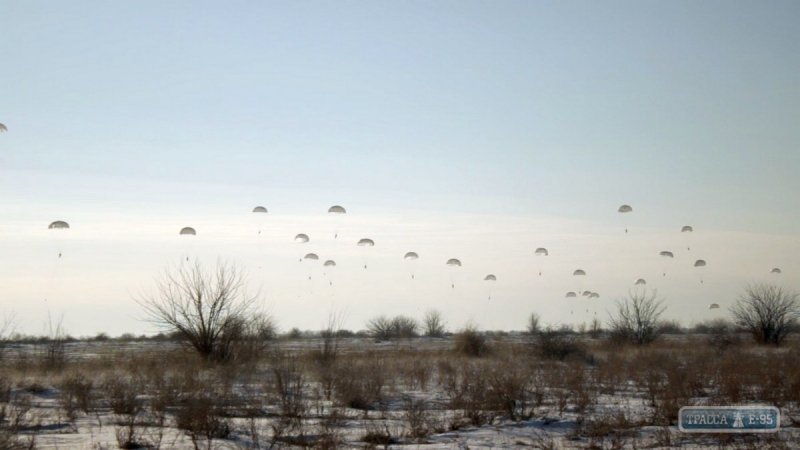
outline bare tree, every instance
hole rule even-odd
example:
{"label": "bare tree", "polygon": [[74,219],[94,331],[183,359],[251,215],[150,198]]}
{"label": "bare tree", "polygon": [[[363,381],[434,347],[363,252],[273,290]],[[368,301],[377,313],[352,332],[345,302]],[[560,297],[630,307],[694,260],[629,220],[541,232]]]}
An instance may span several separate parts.
{"label": "bare tree", "polygon": [[389,340],[395,338],[410,338],[418,335],[419,325],[413,318],[400,315],[390,318],[384,315],[382,315],[369,320],[366,324],[368,332],[374,337],[380,340]]}
{"label": "bare tree", "polygon": [[260,295],[249,295],[246,289],[247,281],[243,270],[234,264],[218,261],[214,271],[208,270],[197,260],[192,264],[183,262],[179,265],[166,269],[156,281],[155,291],[141,294],[135,299],[145,311],[148,320],[166,332],[175,332],[204,359],[213,362],[228,362],[240,356],[242,351],[257,351],[259,346],[275,335],[276,324],[273,318],[257,306]]}
{"label": "bare tree", "polygon": [[346,319],[346,311],[336,311],[331,308],[326,326],[320,333],[323,342],[319,354],[321,362],[327,363],[331,363],[335,360],[338,353],[342,327]]}
{"label": "bare tree", "polygon": [[536,313],[531,313],[528,318],[527,329],[527,333],[532,336],[536,335],[540,328],[540,316]]}
{"label": "bare tree", "polygon": [[658,319],[666,309],[662,300],[658,298],[656,289],[648,294],[645,289],[634,292],[630,290],[628,298],[616,301],[616,313],[609,313],[609,320],[608,324],[612,340],[632,343],[638,345],[647,344],[654,341],[658,336]]}
{"label": "bare tree", "polygon": [[445,330],[445,325],[443,317],[440,311],[433,309],[427,311],[423,320],[423,327],[425,336],[432,337],[443,337]]}
{"label": "bare tree", "polygon": [[735,323],[748,331],[759,344],[768,344],[779,346],[791,331],[797,319],[800,315],[800,298],[795,291],[765,283],[756,283],[745,286],[744,292],[730,309]]}

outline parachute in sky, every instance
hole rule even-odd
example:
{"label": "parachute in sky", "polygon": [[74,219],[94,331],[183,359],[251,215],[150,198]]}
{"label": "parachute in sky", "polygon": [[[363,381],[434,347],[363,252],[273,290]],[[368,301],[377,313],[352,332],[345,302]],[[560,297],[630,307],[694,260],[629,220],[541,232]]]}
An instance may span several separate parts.
{"label": "parachute in sky", "polygon": [[264,223],[264,218],[263,214],[267,213],[268,211],[265,207],[261,206],[257,206],[253,208],[252,212],[255,213],[259,213],[257,214],[256,215],[256,219],[258,227],[258,234],[260,235],[262,231],[263,221]]}
{"label": "parachute in sky", "polygon": [[782,274],[781,269],[777,268],[773,268],[770,273],[778,274]]}
{"label": "parachute in sky", "polygon": [[576,298],[577,296],[578,295],[574,292],[567,292],[565,296],[567,298]]}
{"label": "parachute in sky", "polygon": [[302,258],[305,260],[319,260],[319,256],[314,253],[308,253]]}
{"label": "parachute in sky", "polygon": [[325,267],[335,267],[336,265],[335,261],[331,260],[326,260],[323,265]]}
{"label": "parachute in sky", "polygon": [[644,285],[646,284],[646,280],[642,278],[638,278],[640,279],[635,280],[634,285]]}
{"label": "parachute in sky", "polygon": [[595,298],[599,298],[600,297],[598,293],[594,293],[594,292],[590,294],[589,297],[591,299]]}
{"label": "parachute in sky", "polygon": [[7,127],[4,124],[0,123],[0,132],[4,132],[7,131]]}
{"label": "parachute in sky", "polygon": [[[624,204],[618,208],[618,212],[621,213],[629,213],[633,211],[632,207],[628,205]],[[627,225],[626,224],[625,232],[627,235],[628,231]]]}
{"label": "parachute in sky", "polygon": [[585,271],[578,269],[573,272],[573,276],[584,276],[586,275]]}
{"label": "parachute in sky", "polygon": [[[706,262],[705,261],[701,259],[702,260],[698,260],[694,263],[694,267],[704,267],[706,266]],[[702,284],[703,282],[702,276],[700,280]]]}
{"label": "parachute in sky", "polygon": [[306,243],[310,240],[308,235],[304,234],[300,233],[302,234],[297,234],[294,239],[296,242],[301,243]]}
{"label": "parachute in sky", "polygon": [[[539,257],[545,257],[549,255],[548,250],[545,248],[537,248],[534,253],[534,256]],[[541,276],[542,270],[543,260],[540,259],[539,264],[539,276]]]}
{"label": "parachute in sky", "polygon": [[[180,230],[179,235],[186,235],[195,236],[196,232],[194,228],[190,227],[185,227]],[[186,246],[185,250],[186,256],[186,261],[190,260],[189,259],[189,250],[190,244],[187,243]]]}
{"label": "parachute in sky", "polygon": [[496,276],[491,274],[485,276],[484,281],[496,281]]}
{"label": "parachute in sky", "polygon": [[[374,243],[375,244],[373,240],[368,238],[361,238],[357,243],[358,246],[367,247],[374,247]],[[363,258],[364,262],[364,268],[367,269],[369,260],[370,252],[372,252],[368,250],[365,254]]]}
{"label": "parachute in sky", "polygon": [[69,229],[70,227],[68,223],[64,221],[54,221],[48,225],[48,229]]}
{"label": "parachute in sky", "polygon": [[670,260],[674,258],[674,254],[672,252],[668,251],[661,251],[658,255],[662,257],[662,268],[663,276],[667,275],[666,274],[666,267],[669,261]]}
{"label": "parachute in sky", "polygon": [[[460,260],[454,258],[450,258],[452,259],[447,260],[446,265],[450,267],[461,267],[461,263]],[[454,288],[454,275],[451,270],[450,276],[451,286],[451,288]]]}
{"label": "parachute in sky", "polygon": [[[687,225],[688,226],[683,226],[681,229],[681,233],[690,233],[694,232],[692,227]],[[687,246],[687,250],[690,251],[690,244],[689,240],[690,238],[690,234],[685,234],[685,237]]]}
{"label": "parachute in sky", "polygon": [[415,252],[407,252],[404,256],[404,260],[411,261],[410,266],[411,264],[411,278],[414,279],[415,277],[416,262],[415,262],[419,257],[419,255]]}
{"label": "parachute in sky", "polygon": [[714,303],[713,303],[709,305],[708,309],[718,309],[720,308],[718,304]]}
{"label": "parachute in sky", "polygon": [[583,291],[581,295],[587,297],[588,297],[593,293],[590,291]]}
{"label": "parachute in sky", "polygon": [[339,205],[332,205],[328,210],[328,214],[333,214],[334,218],[334,223],[335,233],[334,238],[337,239],[338,237],[339,219],[341,215],[346,214],[345,208]]}

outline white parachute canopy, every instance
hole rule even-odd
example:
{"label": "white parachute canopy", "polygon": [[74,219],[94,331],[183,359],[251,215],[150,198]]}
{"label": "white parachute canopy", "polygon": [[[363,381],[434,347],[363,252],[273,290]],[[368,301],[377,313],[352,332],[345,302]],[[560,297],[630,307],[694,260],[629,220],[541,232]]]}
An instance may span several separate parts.
{"label": "white parachute canopy", "polygon": [[591,299],[594,298],[598,298],[600,297],[598,293],[594,293],[594,292],[589,295],[590,300]]}
{"label": "white parachute canopy", "polygon": [[335,267],[336,265],[335,261],[331,260],[326,260],[323,265],[325,267]]}
{"label": "white parachute canopy", "polygon": [[708,309],[718,309],[720,308],[718,304],[714,303],[713,303],[709,305]]}
{"label": "white parachute canopy", "polygon": [[592,293],[591,291],[583,291],[582,296],[589,297]]}
{"label": "white parachute canopy", "polygon": [[360,239],[357,244],[359,246],[370,246],[368,247],[374,246],[374,242],[372,239],[364,238],[362,239]]}
{"label": "white parachute canopy", "polygon": [[335,206],[332,206],[328,209],[328,213],[341,214],[345,214],[346,212],[345,208],[341,206],[337,205],[333,205]]}
{"label": "white parachute canopy", "polygon": [[705,261],[701,259],[702,260],[696,260],[694,264],[694,267],[702,267],[706,266],[706,262]]}
{"label": "white parachute canopy", "polygon": [[415,260],[419,258],[418,254],[414,252],[408,252],[404,255],[404,259],[407,260]]}
{"label": "white parachute canopy", "polygon": [[449,259],[446,263],[447,266],[456,267],[454,266],[460,267],[461,265],[461,264],[460,260],[456,259],[452,258],[454,259]]}
{"label": "white parachute canopy", "polygon": [[297,242],[301,243],[305,243],[309,242],[309,236],[301,233],[302,234],[297,234],[294,239]]}
{"label": "white parachute canopy", "polygon": [[658,254],[663,257],[674,258],[674,254],[672,252],[668,251],[662,251]]}
{"label": "white parachute canopy", "polygon": [[490,274],[485,276],[484,281],[496,281],[496,276],[492,274]]}
{"label": "white parachute canopy", "polygon": [[634,285],[644,285],[646,284],[646,280],[642,278],[638,278],[640,279],[635,280]]}
{"label": "white parachute canopy", "polygon": [[782,269],[777,268],[773,268],[770,273],[778,274],[782,273],[781,270]]}
{"label": "white parachute canopy", "polygon": [[262,206],[258,206],[254,207],[252,212],[255,213],[266,213],[268,212],[266,208]]}
{"label": "white parachute canopy", "polygon": [[618,212],[623,213],[628,213],[633,211],[632,207],[624,204],[625,205],[622,205],[618,208]]}
{"label": "white parachute canopy", "polygon": [[535,256],[548,256],[549,254],[546,248],[537,248],[534,253]]}
{"label": "white parachute canopy", "polygon": [[577,297],[577,294],[574,292],[567,292],[565,296],[567,298],[573,298]]}
{"label": "white parachute canopy", "polygon": [[48,229],[69,229],[70,227],[68,223],[64,221],[54,221],[48,225]]}
{"label": "white parachute canopy", "polygon": [[305,260],[319,260],[319,256],[313,253],[308,253],[302,258]]}
{"label": "white parachute canopy", "polygon": [[181,235],[196,235],[196,232],[194,228],[190,227],[185,227],[181,229],[179,233]]}
{"label": "white parachute canopy", "polygon": [[4,124],[0,123],[0,132],[4,132],[7,131],[7,127]]}
{"label": "white parachute canopy", "polygon": [[585,276],[586,274],[584,270],[578,269],[573,272],[573,276]]}
{"label": "white parachute canopy", "polygon": [[688,226],[684,226],[681,228],[681,232],[685,233],[688,232],[693,232],[693,228],[692,227],[687,225]]}

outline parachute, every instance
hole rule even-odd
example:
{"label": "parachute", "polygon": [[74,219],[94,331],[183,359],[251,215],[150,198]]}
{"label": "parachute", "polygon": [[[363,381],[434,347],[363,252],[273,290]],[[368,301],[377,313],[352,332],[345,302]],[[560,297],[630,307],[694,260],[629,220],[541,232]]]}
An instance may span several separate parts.
{"label": "parachute", "polygon": [[0,124],[0,132],[4,132],[7,131],[7,127],[1,123]]}
{"label": "parachute", "polygon": [[[694,263],[694,267],[704,267],[706,266],[706,262],[703,260],[698,260]],[[702,284],[703,282],[702,276],[700,280]]]}
{"label": "parachute", "polygon": [[[367,247],[373,247],[375,242],[371,239],[365,238],[361,238],[357,243],[358,246]],[[367,269],[369,258],[369,254],[364,255],[364,268]]]}
{"label": "parachute", "polygon": [[567,298],[576,298],[577,296],[578,295],[574,292],[567,292],[565,296]]}
{"label": "parachute", "polygon": [[[688,226],[683,226],[681,229],[681,233],[690,233],[694,232],[692,227],[687,225]],[[687,234],[686,236],[687,250],[690,251],[689,235]]]}
{"label": "parachute", "polygon": [[592,293],[591,291],[583,291],[582,296],[589,297]]}
{"label": "parachute", "polygon": [[484,281],[496,281],[496,276],[491,274],[485,276]]}
{"label": "parachute", "polygon": [[336,239],[338,238],[339,218],[341,215],[346,213],[345,208],[339,205],[334,205],[329,208],[328,211],[329,214],[334,214],[334,223],[335,233],[334,238]]}
{"label": "parachute", "polygon": [[266,213],[268,212],[266,208],[262,206],[256,206],[253,210],[252,212],[255,213]]}
{"label": "parachute", "polygon": [[416,265],[415,261],[419,258],[418,254],[415,252],[407,252],[404,256],[404,260],[407,260],[412,261],[411,266],[412,266],[411,277],[413,280],[415,277],[415,270],[414,270]]}
{"label": "parachute", "polygon": [[[619,213],[629,213],[633,211],[632,207],[628,205],[624,204],[619,207],[618,210]],[[628,233],[628,229],[626,225],[625,231],[626,235]]]}
{"label": "parachute", "polygon": [[[668,251],[662,251],[658,254],[662,257],[672,259],[674,258],[674,254],[672,252]],[[667,275],[666,274],[666,272],[667,260],[663,260],[662,270],[663,272],[663,276]]]}
{"label": "parachute", "polygon": [[[461,267],[461,261],[457,259],[453,258],[448,260],[447,259],[446,265],[450,267]],[[451,271],[450,278],[451,284],[451,288],[454,288],[454,275]]]}
{"label": "parachute", "polygon": [[599,298],[600,297],[598,293],[594,293],[594,292],[590,294],[589,297],[591,299],[595,298]]}
{"label": "parachute", "polygon": [[585,271],[578,269],[573,272],[573,276],[582,276],[586,275]]}
{"label": "parachute", "polygon": [[[309,242],[310,239],[308,235],[304,234],[300,233],[302,234],[297,234],[294,238],[295,241],[299,243],[305,243]],[[299,262],[302,262],[303,258],[300,258]]]}
{"label": "parachute", "polygon": [[[179,233],[181,235],[196,235],[196,232],[194,228],[190,227],[185,227],[181,229]],[[52,229],[52,225],[51,223],[51,227]]]}
{"label": "parachute", "polygon": [[69,229],[70,227],[68,223],[64,221],[55,221],[51,223],[50,223],[48,227],[48,229]]}
{"label": "parachute", "polygon": [[645,285],[647,280],[640,278],[636,280],[635,279],[634,285]]}
{"label": "parachute", "polygon": [[770,273],[778,274],[782,273],[780,269],[778,268],[773,268]]}
{"label": "parachute", "polygon": [[[544,256],[548,256],[549,254],[546,248],[537,248],[533,254],[537,257]],[[540,275],[541,277],[543,260],[540,260],[539,269],[539,277]]]}
{"label": "parachute", "polygon": [[264,214],[268,212],[266,208],[262,206],[257,206],[253,208],[252,212],[255,213],[259,213],[256,216],[258,228],[258,234],[260,235],[262,231],[263,221],[264,223],[264,216],[261,214]]}
{"label": "parachute", "polygon": [[303,259],[312,260],[319,260],[319,256],[313,253],[307,253],[303,258]]}
{"label": "parachute", "polygon": [[718,304],[714,303],[713,303],[709,305],[708,309],[718,309],[720,308]]}
{"label": "parachute", "polygon": [[336,265],[335,261],[331,260],[326,260],[323,264],[324,267],[335,267]]}

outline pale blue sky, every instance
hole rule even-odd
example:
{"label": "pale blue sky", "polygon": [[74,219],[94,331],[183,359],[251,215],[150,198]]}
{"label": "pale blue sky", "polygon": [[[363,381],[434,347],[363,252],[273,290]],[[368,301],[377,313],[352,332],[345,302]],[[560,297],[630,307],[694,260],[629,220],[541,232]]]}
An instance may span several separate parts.
{"label": "pale blue sky", "polygon": [[[442,222],[476,220],[498,225],[472,234],[469,227],[452,230],[452,247],[442,247],[444,261],[467,241],[479,260],[495,254],[485,235],[506,233],[501,224],[546,223],[549,231],[531,230],[540,239],[516,250],[525,255],[547,240],[578,246],[625,226],[640,228],[658,252],[663,234],[692,223],[715,257],[735,247],[744,253],[731,255],[734,266],[719,273],[739,282],[763,274],[751,255],[763,256],[763,265],[796,264],[787,255],[800,247],[800,125],[800,3],[792,1],[539,2],[535,1],[163,2],[4,2],[0,2],[0,120],[10,131],[0,135],[0,226],[5,233],[2,268],[25,266],[3,279],[20,287],[0,294],[0,310],[24,310],[37,297],[23,287],[49,259],[24,251],[41,243],[38,230],[54,219],[69,220],[78,235],[76,218],[88,217],[100,228],[129,224],[131,230],[180,229],[189,216],[200,222],[207,216],[225,230],[252,225],[241,212],[263,203],[273,216],[284,214],[287,232],[301,216],[315,228],[314,215],[336,202],[348,207],[350,224],[385,224],[394,215],[415,217],[418,233],[395,237],[418,241]],[[129,306],[129,285],[145,284],[166,261],[157,239],[139,244],[136,261],[116,269],[125,283],[110,285],[106,294]],[[488,328],[522,328],[517,319],[533,308],[523,302],[528,282],[520,272],[506,318],[488,319]],[[608,253],[616,243],[582,247],[563,270]],[[353,290],[350,327],[358,329],[370,313],[356,306],[368,294]],[[209,245],[208,255],[247,259],[248,249]],[[511,260],[496,254],[486,271],[513,272]],[[299,319],[283,317],[284,326],[316,327],[324,318]],[[634,205],[635,212],[623,220],[615,211],[622,202]],[[96,267],[72,266],[90,285]],[[100,331],[103,325],[73,324],[74,333]],[[122,233],[111,240],[121,246],[136,245],[130,234]],[[621,264],[612,273],[627,281],[632,266]],[[129,319],[114,325],[126,332],[143,326]],[[75,287],[68,298],[97,299]],[[89,255],[107,255],[105,246],[91,244]],[[630,254],[652,252],[643,241]],[[786,269],[784,280],[796,284],[799,279]],[[625,292],[627,286],[608,285],[609,292]],[[42,322],[31,309],[24,321]],[[71,302],[63,308],[69,326]],[[398,307],[386,313],[415,313]],[[385,292],[400,289],[386,281]],[[552,320],[571,319],[554,313]]]}

